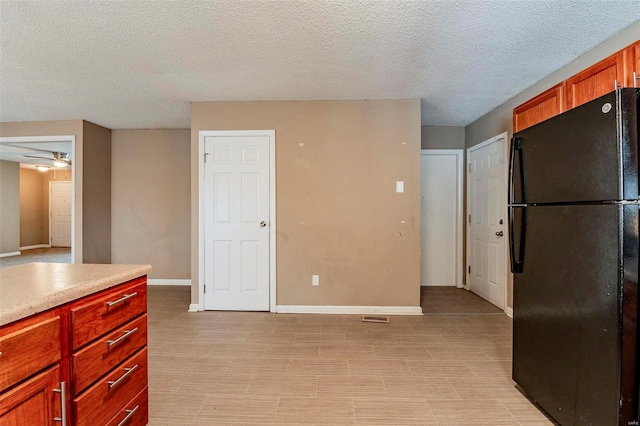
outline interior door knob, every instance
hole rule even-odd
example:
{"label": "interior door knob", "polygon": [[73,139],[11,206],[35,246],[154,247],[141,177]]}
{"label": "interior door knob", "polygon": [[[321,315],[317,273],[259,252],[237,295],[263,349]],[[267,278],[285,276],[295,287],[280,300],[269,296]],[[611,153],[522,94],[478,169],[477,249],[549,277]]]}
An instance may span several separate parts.
{"label": "interior door knob", "polygon": [[262,228],[266,227],[267,223],[266,221],[261,221],[260,223],[260,227],[264,227]]}
{"label": "interior door knob", "polygon": [[503,232],[504,231],[499,231],[495,232],[495,235],[498,237],[502,237],[504,235]]}

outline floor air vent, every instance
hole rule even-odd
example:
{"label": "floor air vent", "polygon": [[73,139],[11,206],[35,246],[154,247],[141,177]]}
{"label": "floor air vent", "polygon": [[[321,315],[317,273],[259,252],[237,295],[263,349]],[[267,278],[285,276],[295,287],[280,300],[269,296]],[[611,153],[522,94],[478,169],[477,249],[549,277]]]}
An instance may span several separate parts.
{"label": "floor air vent", "polygon": [[372,316],[368,315],[366,316],[362,316],[362,322],[387,323],[390,323],[389,317],[379,316]]}

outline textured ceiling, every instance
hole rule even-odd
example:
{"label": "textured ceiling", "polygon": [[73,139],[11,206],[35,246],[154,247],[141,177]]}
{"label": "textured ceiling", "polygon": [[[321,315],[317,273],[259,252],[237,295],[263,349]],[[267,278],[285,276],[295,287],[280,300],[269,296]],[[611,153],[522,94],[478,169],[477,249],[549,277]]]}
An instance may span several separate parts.
{"label": "textured ceiling", "polygon": [[422,98],[422,125],[462,126],[469,123],[640,18],[639,1],[391,1],[212,1],[40,2],[0,0],[0,121],[85,119],[110,128],[188,128],[190,124],[190,101],[248,100],[300,100]]}

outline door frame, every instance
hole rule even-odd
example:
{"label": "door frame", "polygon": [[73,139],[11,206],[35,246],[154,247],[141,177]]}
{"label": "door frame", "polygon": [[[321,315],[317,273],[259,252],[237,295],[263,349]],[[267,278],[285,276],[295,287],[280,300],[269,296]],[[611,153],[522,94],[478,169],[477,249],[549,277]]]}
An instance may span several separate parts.
{"label": "door frame", "polygon": [[276,195],[276,153],[275,130],[205,130],[199,131],[198,160],[198,166],[199,192],[198,197],[199,221],[198,244],[198,290],[199,296],[198,311],[204,311],[204,279],[205,270],[204,266],[205,228],[205,212],[204,208],[205,190],[204,159],[205,155],[205,138],[211,136],[223,137],[228,136],[234,137],[247,136],[265,136],[269,137],[269,210],[269,299],[270,312],[276,312]]}
{"label": "door frame", "polygon": [[[502,139],[504,140],[504,161],[502,165],[503,169],[504,186],[503,215],[506,224],[508,209],[508,164],[510,143],[508,136],[508,132],[504,132],[478,144],[466,149],[466,161],[467,167],[465,172],[466,176],[466,214],[468,219],[471,208],[470,173],[471,164],[470,159],[470,153]],[[509,273],[509,241],[508,226],[505,226],[504,236],[505,240],[504,255],[505,260],[504,277],[504,312],[508,314],[510,310],[508,303],[507,293]],[[469,274],[470,261],[471,257],[470,231],[471,225],[469,219],[466,222],[466,259],[465,264],[466,278],[464,288],[470,291]]]}
{"label": "door frame", "polygon": [[[456,244],[456,258],[455,263],[456,267],[455,278],[455,288],[464,288],[463,279],[464,278],[463,250],[464,241],[463,234],[463,221],[464,185],[463,168],[464,158],[464,149],[421,149],[421,161],[423,156],[435,156],[452,155],[456,156],[456,166],[457,178],[456,187],[457,195],[456,193],[457,204],[456,213],[457,217],[455,222]],[[421,184],[421,198],[423,188]]]}
{"label": "door frame", "polygon": [[77,154],[81,151],[81,147],[76,147],[76,135],[61,135],[59,136],[22,136],[18,137],[8,136],[4,136],[0,137],[0,143],[40,142],[71,142],[73,167],[71,167],[72,185],[72,221],[71,238],[72,242],[71,247],[71,263],[83,264],[82,227],[82,203],[83,205],[81,172],[77,172],[78,167],[82,172],[82,156]]}
{"label": "door frame", "polygon": [[[67,181],[49,181],[49,211],[48,209],[49,215],[49,246],[52,247],[52,215],[53,211],[52,207],[53,201],[52,192],[52,188],[54,184],[71,184],[72,194],[73,199],[73,182]],[[73,218],[73,206],[72,208],[72,220]],[[73,221],[71,225],[73,231]],[[73,237],[71,241],[73,247]]]}

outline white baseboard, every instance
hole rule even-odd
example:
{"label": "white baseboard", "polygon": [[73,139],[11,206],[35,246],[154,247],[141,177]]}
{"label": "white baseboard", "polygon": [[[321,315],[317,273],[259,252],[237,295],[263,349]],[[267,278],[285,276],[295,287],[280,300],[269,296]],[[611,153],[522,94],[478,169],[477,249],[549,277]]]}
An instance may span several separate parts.
{"label": "white baseboard", "polygon": [[38,244],[36,245],[24,246],[20,247],[20,250],[27,250],[41,248],[51,248],[51,245],[49,244]]}
{"label": "white baseboard", "polygon": [[7,257],[22,255],[20,251],[16,251],[14,252],[0,253],[0,258]]}
{"label": "white baseboard", "polygon": [[199,304],[190,304],[189,307],[188,312],[198,312],[199,310]]}
{"label": "white baseboard", "polygon": [[367,314],[390,315],[422,315],[423,313],[420,306],[333,306],[294,305],[293,305],[276,305],[276,313],[299,313],[322,314]]}
{"label": "white baseboard", "polygon": [[513,318],[513,308],[512,308],[508,306],[505,308],[505,312],[508,317]]}
{"label": "white baseboard", "polygon": [[146,284],[150,285],[167,286],[167,285],[174,286],[191,286],[191,279],[148,279]]}

